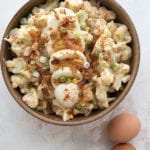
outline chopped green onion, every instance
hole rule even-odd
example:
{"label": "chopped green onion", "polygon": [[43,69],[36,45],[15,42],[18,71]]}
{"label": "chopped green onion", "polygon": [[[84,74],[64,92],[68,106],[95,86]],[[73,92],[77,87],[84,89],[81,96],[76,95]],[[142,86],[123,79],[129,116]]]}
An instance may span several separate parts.
{"label": "chopped green onion", "polygon": [[62,33],[66,33],[67,31],[68,30],[64,27],[61,27],[60,30]]}
{"label": "chopped green onion", "polygon": [[71,82],[71,77],[66,77],[66,82],[69,83]]}
{"label": "chopped green onion", "polygon": [[120,67],[120,64],[116,63],[112,64],[111,68],[112,66],[112,68],[115,72],[119,71]]}
{"label": "chopped green onion", "polygon": [[64,76],[60,77],[60,82],[63,83],[70,83],[71,81],[71,77],[67,77]]}
{"label": "chopped green onion", "polygon": [[75,34],[75,38],[78,39],[80,39],[80,34]]}
{"label": "chopped green onion", "polygon": [[61,78],[60,76],[60,81],[61,83],[65,83],[66,81],[66,77],[62,76]]}

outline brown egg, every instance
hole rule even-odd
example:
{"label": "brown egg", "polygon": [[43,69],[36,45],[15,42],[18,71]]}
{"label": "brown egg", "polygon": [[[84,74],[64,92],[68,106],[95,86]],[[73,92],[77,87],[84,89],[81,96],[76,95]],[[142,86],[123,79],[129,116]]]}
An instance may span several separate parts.
{"label": "brown egg", "polygon": [[133,145],[129,144],[119,144],[115,146],[111,149],[114,150],[136,150],[136,149]]}
{"label": "brown egg", "polygon": [[108,125],[107,131],[108,133],[109,138],[113,141],[116,142],[121,143],[125,143],[132,139],[133,138],[139,133],[141,126],[140,120],[139,119],[136,115],[128,113],[124,113],[122,114],[121,114],[112,119]]}

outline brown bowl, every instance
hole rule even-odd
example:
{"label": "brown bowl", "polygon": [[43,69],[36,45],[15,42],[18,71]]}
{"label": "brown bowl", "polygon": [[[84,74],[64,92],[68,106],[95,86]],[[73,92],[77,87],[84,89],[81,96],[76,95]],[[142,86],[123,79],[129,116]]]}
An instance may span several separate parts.
{"label": "brown bowl", "polygon": [[[22,97],[18,90],[12,88],[12,86],[10,80],[10,74],[7,70],[5,63],[5,61],[10,59],[13,57],[10,52],[8,42],[4,41],[5,40],[2,41],[1,50],[1,66],[3,77],[7,86],[9,90],[9,91],[19,105],[32,115],[35,117],[40,119],[46,122],[55,124],[60,125],[69,125],[67,126],[79,125],[91,122],[103,117],[104,116],[109,112],[115,108],[124,98],[127,94],[132,86],[136,76],[138,70],[140,58],[140,49],[139,42],[136,30],[132,22],[132,21],[124,9],[114,0],[100,0],[103,5],[112,10],[117,14],[118,21],[122,23],[127,25],[130,31],[133,40],[131,44],[131,46],[133,50],[133,54],[131,62],[131,78],[130,80],[125,87],[124,90],[119,93],[118,92],[117,99],[113,102],[111,103],[109,108],[102,110],[97,110],[93,111],[91,115],[87,117],[81,116],[76,117],[72,120],[65,122],[59,117],[55,115],[45,115],[41,113],[35,111],[31,109],[22,101]],[[7,28],[5,32],[4,37],[6,37],[12,29],[19,25],[19,19],[27,15],[31,10],[34,7],[45,2],[45,0],[31,0],[25,4],[16,14],[12,19]]]}

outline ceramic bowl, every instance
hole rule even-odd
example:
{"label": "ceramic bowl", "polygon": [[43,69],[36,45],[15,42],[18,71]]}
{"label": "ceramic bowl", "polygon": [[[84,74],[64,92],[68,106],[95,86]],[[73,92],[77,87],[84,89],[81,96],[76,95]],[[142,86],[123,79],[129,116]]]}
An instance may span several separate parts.
{"label": "ceramic bowl", "polygon": [[[132,21],[125,10],[114,0],[100,0],[103,5],[109,9],[113,10],[117,15],[117,21],[127,25],[131,34],[133,40],[130,46],[132,47],[132,54],[133,52],[132,58],[130,63],[131,67],[131,78],[130,80],[125,87],[123,91],[120,91],[117,95],[116,94],[117,98],[114,102],[111,103],[109,108],[102,110],[96,110],[92,112],[90,116],[84,117],[86,116],[78,116],[76,117],[72,120],[65,122],[59,117],[55,115],[45,115],[42,113],[35,111],[31,109],[22,101],[22,97],[19,91],[15,89],[13,89],[10,80],[10,74],[7,70],[5,63],[5,61],[10,59],[13,57],[10,52],[9,48],[10,46],[7,42],[3,40],[2,42],[1,49],[1,67],[4,80],[7,86],[9,91],[14,98],[17,103],[25,110],[35,117],[40,119],[46,122],[55,124],[60,125],[66,125],[70,126],[75,125],[79,125],[87,123],[94,121],[103,117],[109,112],[113,110],[124,98],[127,94],[131,88],[134,82],[138,70],[140,58],[140,49],[138,37],[136,30]],[[20,19],[30,13],[33,7],[37,6],[45,2],[45,0],[31,0],[25,4],[15,15],[10,22],[4,34],[4,37],[6,37],[12,29],[18,26],[19,24]]]}

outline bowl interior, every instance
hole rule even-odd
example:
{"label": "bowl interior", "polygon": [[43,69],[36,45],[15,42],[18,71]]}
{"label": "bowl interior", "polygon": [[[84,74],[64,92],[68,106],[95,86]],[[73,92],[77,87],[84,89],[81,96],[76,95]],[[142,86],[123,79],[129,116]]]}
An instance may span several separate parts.
{"label": "bowl interior", "polygon": [[[63,122],[61,118],[55,115],[45,115],[41,113],[35,111],[26,106],[21,99],[22,95],[19,92],[19,91],[12,88],[10,80],[10,74],[7,70],[5,65],[5,61],[11,59],[13,56],[10,50],[10,45],[6,42],[3,40],[1,48],[1,63],[3,76],[6,84],[10,92],[16,101],[28,112],[34,116],[44,121],[60,125],[77,125],[87,123],[95,120],[102,117],[103,116],[109,112],[119,104],[123,99],[130,89],[135,79],[137,72],[139,64],[140,56],[139,47],[139,43],[136,31],[134,26],[131,20],[123,8],[117,3],[113,0],[101,0],[101,4],[109,9],[113,10],[117,15],[117,21],[119,22],[127,25],[130,31],[133,40],[132,41],[131,46],[133,51],[132,52],[132,59],[130,63],[131,65],[131,78],[130,80],[125,87],[123,91],[120,91],[117,95],[117,100],[111,103],[109,108],[104,110],[95,110],[91,115],[87,117],[81,116],[76,117],[72,120],[65,122]],[[18,26],[19,24],[20,18],[21,18],[28,15],[31,11],[33,7],[37,6],[45,2],[45,0],[32,0],[27,3],[18,11],[9,24],[4,35],[5,38],[8,34],[9,34],[10,30]]]}

